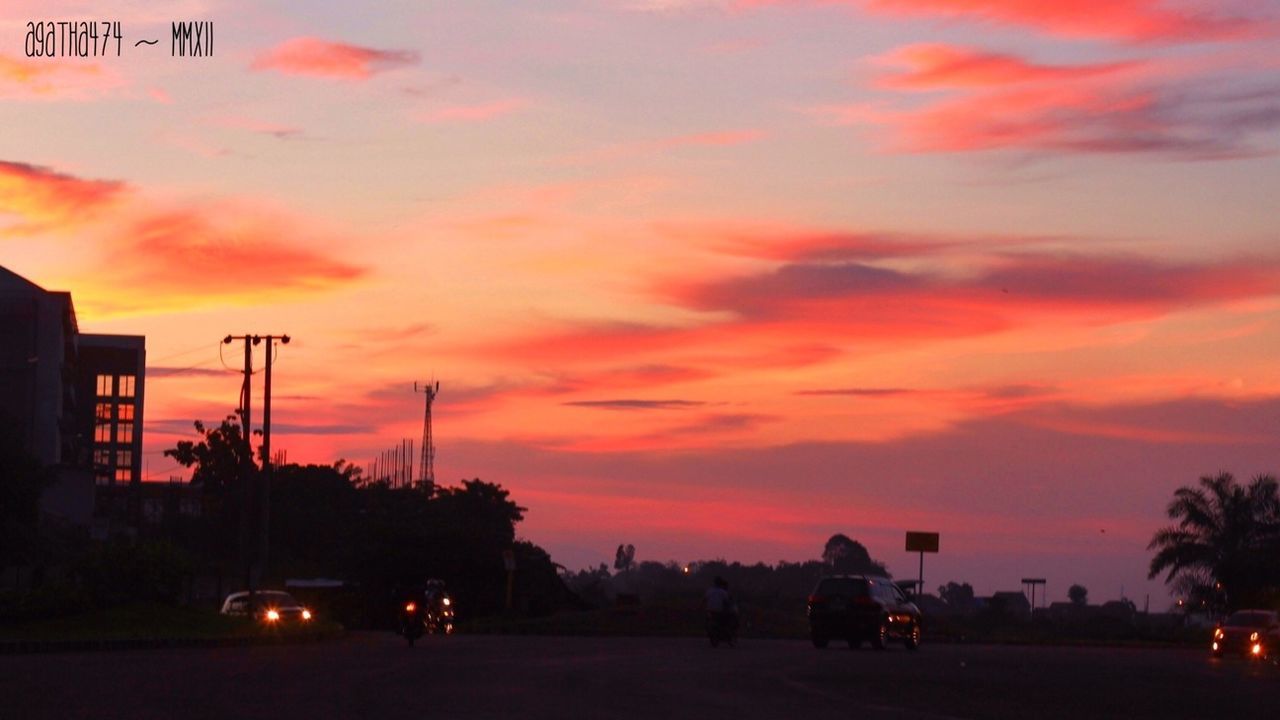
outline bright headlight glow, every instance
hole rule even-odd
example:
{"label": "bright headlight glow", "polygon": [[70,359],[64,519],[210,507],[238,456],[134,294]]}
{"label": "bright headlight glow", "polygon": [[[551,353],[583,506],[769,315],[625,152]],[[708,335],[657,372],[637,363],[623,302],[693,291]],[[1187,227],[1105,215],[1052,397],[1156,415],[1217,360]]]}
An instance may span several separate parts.
{"label": "bright headlight glow", "polygon": [[267,610],[266,616],[267,620],[273,622],[279,620],[279,615],[278,611],[274,609]]}
{"label": "bright headlight glow", "polygon": [[1261,653],[1262,647],[1260,643],[1254,643],[1252,646],[1251,651],[1253,655],[1260,655]]}
{"label": "bright headlight glow", "polygon": [[1256,643],[1259,639],[1259,635],[1256,631],[1250,634],[1250,642],[1254,642]]}
{"label": "bright headlight glow", "polygon": [[405,611],[412,612],[416,610],[416,603],[410,602],[405,605]]}
{"label": "bright headlight glow", "polygon": [[310,611],[304,608],[300,616],[305,620],[309,620],[313,617]]}
{"label": "bright headlight glow", "polygon": [[1219,643],[1215,641],[1212,645],[1212,649],[1215,651],[1219,650]]}
{"label": "bright headlight glow", "polygon": [[1215,628],[1214,635],[1215,639],[1220,639],[1224,637],[1224,631],[1220,628]]}
{"label": "bright headlight glow", "polygon": [[446,597],[442,601],[445,606],[447,606],[451,605],[451,601],[450,598]]}

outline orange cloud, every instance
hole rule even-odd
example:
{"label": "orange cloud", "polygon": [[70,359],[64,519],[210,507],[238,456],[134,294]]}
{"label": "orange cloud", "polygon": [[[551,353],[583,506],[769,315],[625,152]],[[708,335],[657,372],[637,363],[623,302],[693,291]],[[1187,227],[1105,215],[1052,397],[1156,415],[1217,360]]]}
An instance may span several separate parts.
{"label": "orange cloud", "polygon": [[329,41],[313,37],[297,37],[285,41],[261,54],[253,61],[251,68],[255,70],[274,70],[286,74],[358,80],[365,80],[377,73],[403,66],[415,64],[419,61],[418,54],[412,51],[382,50]]}
{"label": "orange cloud", "polygon": [[364,275],[364,269],[330,257],[310,247],[312,238],[298,222],[229,204],[224,206],[191,206],[164,212],[149,212],[122,223],[123,228],[108,235],[103,244],[106,264],[117,269],[108,288],[94,282],[86,294],[86,306],[102,311],[132,311],[206,305],[216,303],[257,302],[286,295],[327,290],[353,281]]}
{"label": "orange cloud", "polygon": [[46,167],[17,162],[0,161],[0,213],[21,217],[26,222],[9,230],[15,232],[33,232],[52,225],[70,225],[84,222],[106,207],[116,202],[128,188],[120,181],[86,180],[54,171]]}
{"label": "orange cloud", "polygon": [[100,96],[110,90],[123,84],[119,76],[98,63],[69,62],[45,59],[31,60],[19,59],[0,54],[0,99],[13,100],[87,100]]}
{"label": "orange cloud", "polygon": [[1145,43],[1158,42],[1227,40],[1257,36],[1267,31],[1274,20],[1267,18],[1222,15],[1215,3],[1172,3],[1159,0],[1072,0],[1059,2],[1040,0],[739,0],[738,5],[745,7],[769,5],[805,6],[818,5],[845,5],[858,7],[877,14],[909,18],[959,19],[985,23],[1033,28],[1054,35],[1077,38],[1093,38]]}

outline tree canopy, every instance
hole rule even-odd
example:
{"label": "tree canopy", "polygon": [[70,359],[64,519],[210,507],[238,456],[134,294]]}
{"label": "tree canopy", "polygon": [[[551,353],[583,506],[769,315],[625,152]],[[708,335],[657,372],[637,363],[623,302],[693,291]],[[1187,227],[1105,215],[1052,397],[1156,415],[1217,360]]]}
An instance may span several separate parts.
{"label": "tree canopy", "polygon": [[1157,551],[1150,562],[1149,577],[1153,578],[1164,572],[1166,583],[1180,584],[1192,592],[1204,592],[1197,586],[1210,581],[1219,585],[1228,607],[1240,607],[1258,601],[1280,583],[1280,498],[1275,477],[1258,475],[1246,485],[1239,484],[1232,475],[1225,473],[1201,477],[1198,486],[1184,486],[1177,489],[1167,509],[1168,517],[1176,523],[1156,531],[1147,549]]}

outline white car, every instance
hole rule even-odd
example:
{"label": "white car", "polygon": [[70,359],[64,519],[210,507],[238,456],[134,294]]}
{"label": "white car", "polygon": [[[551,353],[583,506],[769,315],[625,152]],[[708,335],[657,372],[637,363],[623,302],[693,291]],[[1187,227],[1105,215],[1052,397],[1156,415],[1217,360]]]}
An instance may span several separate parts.
{"label": "white car", "polygon": [[273,590],[255,591],[253,599],[254,607],[250,608],[250,593],[246,591],[236,592],[226,596],[220,612],[225,615],[242,616],[253,616],[269,624],[286,623],[303,623],[311,621],[314,615],[287,592]]}

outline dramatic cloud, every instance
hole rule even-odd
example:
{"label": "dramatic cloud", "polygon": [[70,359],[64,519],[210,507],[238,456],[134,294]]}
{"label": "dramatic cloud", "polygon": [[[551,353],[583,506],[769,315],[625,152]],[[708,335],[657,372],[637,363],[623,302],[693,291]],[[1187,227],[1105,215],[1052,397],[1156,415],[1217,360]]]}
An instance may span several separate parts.
{"label": "dramatic cloud", "polygon": [[1213,4],[1201,3],[1209,7],[1197,7],[1195,2],[1170,2],[1163,0],[1074,0],[1059,2],[1047,2],[1040,0],[738,0],[739,7],[845,5],[879,14],[907,18],[968,20],[983,23],[1034,28],[1055,35],[1077,38],[1093,38],[1145,43],[1158,42],[1226,40],[1256,36],[1265,31],[1271,18],[1237,16],[1220,12]]}
{"label": "dramatic cloud", "polygon": [[1207,77],[1186,78],[1171,66],[1135,61],[1065,65],[1043,65],[1016,56],[966,47],[933,44],[907,46],[876,59],[876,63],[902,69],[882,74],[877,82],[884,88],[907,91],[947,91],[943,98],[923,103],[863,102],[812,107],[805,111],[828,124],[865,125],[883,129],[882,144],[889,150],[905,152],[960,152],[1010,150],[1035,153],[1146,154],[1186,160],[1227,159],[1266,153],[1268,134],[1280,127],[1280,84],[1226,84]]}
{"label": "dramatic cloud", "polygon": [[250,66],[255,70],[273,70],[286,74],[358,80],[365,80],[377,73],[417,63],[419,59],[417,52],[394,50],[383,50],[353,45],[310,37],[296,37],[288,40],[260,54]]}
{"label": "dramatic cloud", "polygon": [[[191,207],[140,216],[106,241],[107,263],[121,270],[111,278],[118,283],[109,297],[100,297],[97,301],[142,309],[165,303],[200,304],[211,302],[259,302],[265,297],[326,290],[352,281],[364,274],[361,268],[332,258],[313,248],[306,229],[292,221],[241,207]],[[121,292],[129,287],[137,293]]]}
{"label": "dramatic cloud", "polygon": [[58,172],[46,167],[17,162],[0,161],[0,215],[12,215],[22,219],[22,224],[9,229],[14,232],[31,232],[53,225],[70,225],[85,222],[100,211],[116,202],[128,188],[122,181],[86,180]]}
{"label": "dramatic cloud", "polygon": [[85,287],[77,292],[78,303],[97,312],[155,310],[231,301],[240,302],[329,289],[356,280],[364,274],[363,268],[337,260],[318,248],[332,239],[298,219],[234,201],[157,204],[143,198],[121,181],[87,180],[33,164],[0,161],[0,214],[18,217],[19,223],[8,228],[9,233],[42,234],[63,240],[71,233],[94,237],[101,261],[114,270],[107,275],[96,270],[85,278]]}

